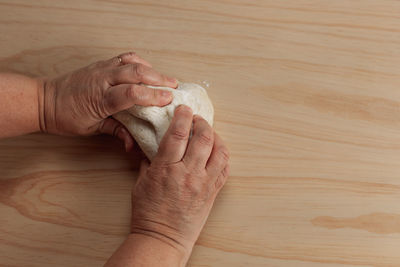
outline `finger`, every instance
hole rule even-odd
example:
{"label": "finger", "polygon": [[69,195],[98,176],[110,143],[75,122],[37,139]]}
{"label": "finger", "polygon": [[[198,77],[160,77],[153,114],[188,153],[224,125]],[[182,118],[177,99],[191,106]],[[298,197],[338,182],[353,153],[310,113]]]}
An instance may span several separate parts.
{"label": "finger", "polygon": [[165,163],[174,163],[180,161],[185,153],[189,137],[191,127],[192,123],[192,111],[188,106],[181,105],[175,109],[175,113],[170,125],[162,140],[161,141],[158,152],[153,161],[157,161]]}
{"label": "finger", "polygon": [[215,182],[215,186],[217,193],[219,192],[222,187],[223,187],[227,180],[229,176],[230,168],[229,164],[227,164],[225,168],[222,171],[218,177]]}
{"label": "finger", "polygon": [[190,169],[204,169],[209,158],[213,147],[214,141],[214,135],[213,130],[206,120],[199,116],[195,115],[193,119],[193,134],[191,139],[189,142],[187,150],[183,160],[186,166]]}
{"label": "finger", "polygon": [[169,104],[172,100],[173,97],[171,92],[165,90],[155,89],[144,86],[132,84],[122,84],[109,88],[107,91],[104,98],[104,111],[107,116],[109,116],[118,112],[129,108],[136,104],[136,105],[147,106],[153,105],[154,106],[163,106]]}
{"label": "finger", "polygon": [[150,63],[142,58],[134,52],[128,52],[126,53],[120,54],[119,57],[121,59],[121,63],[124,64],[132,64],[139,63],[151,68],[152,66]]}
{"label": "finger", "polygon": [[128,64],[135,64],[139,63],[149,67],[152,67],[152,65],[147,61],[142,58],[134,52],[126,52],[128,53],[124,53],[112,58],[106,61],[104,65],[107,66],[114,66],[112,67]]}
{"label": "finger", "polygon": [[103,121],[103,122],[99,129],[99,132],[117,137],[119,139],[124,142],[126,152],[128,152],[132,150],[134,145],[134,140],[133,138],[122,124],[116,120],[112,118],[108,118]]}
{"label": "finger", "polygon": [[124,142],[125,150],[126,152],[130,152],[133,150],[135,142],[133,138],[130,134],[126,128],[122,128],[119,132],[118,134],[117,132],[117,137]]}
{"label": "finger", "polygon": [[219,175],[226,166],[228,164],[229,158],[229,152],[227,148],[221,138],[215,133],[214,134],[214,145],[212,150],[211,155],[207,163],[206,169],[209,175],[213,177],[218,177]]}
{"label": "finger", "polygon": [[177,88],[177,79],[166,76],[143,64],[138,63],[136,64],[128,64],[124,65],[114,68],[109,71],[108,79],[110,83],[114,85],[119,84],[123,84],[132,83],[130,84],[142,83],[155,86],[164,86],[173,88]]}

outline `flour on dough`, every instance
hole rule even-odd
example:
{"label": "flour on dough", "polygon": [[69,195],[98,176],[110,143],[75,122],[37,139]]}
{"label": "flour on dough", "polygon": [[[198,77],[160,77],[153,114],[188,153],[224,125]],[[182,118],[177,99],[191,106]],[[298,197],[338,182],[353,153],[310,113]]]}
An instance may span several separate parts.
{"label": "flour on dough", "polygon": [[169,126],[173,116],[175,108],[182,104],[189,106],[193,110],[193,114],[201,115],[211,126],[213,123],[213,118],[214,112],[212,104],[205,89],[199,85],[191,83],[179,83],[178,88],[176,89],[165,87],[158,87],[148,86],[152,88],[167,90],[173,92],[173,100],[170,104],[162,107],[151,106],[147,107],[137,105],[113,115],[113,117],[122,123],[128,130],[146,155],[151,160],[153,159],[157,152],[161,140]]}

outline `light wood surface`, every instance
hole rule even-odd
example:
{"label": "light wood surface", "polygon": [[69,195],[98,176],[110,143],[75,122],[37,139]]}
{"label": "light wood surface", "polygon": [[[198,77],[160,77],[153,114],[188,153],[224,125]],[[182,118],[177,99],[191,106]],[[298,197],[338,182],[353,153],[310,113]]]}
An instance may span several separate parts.
{"label": "light wood surface", "polygon": [[[42,0],[36,1],[0,0],[0,70],[11,70],[33,75],[56,75],[132,49],[150,61],[159,70],[186,82],[210,83],[209,92],[216,109],[216,129],[228,144],[232,154],[230,179],[221,193],[194,250],[188,266],[400,266],[400,1],[380,0],[270,0],[258,1],[238,0],[168,1],[92,0],[78,1]],[[124,153],[121,144],[109,137],[72,138],[35,134],[0,141],[0,266],[101,266],[127,235],[130,215],[130,190],[135,180],[137,163],[133,157]]]}

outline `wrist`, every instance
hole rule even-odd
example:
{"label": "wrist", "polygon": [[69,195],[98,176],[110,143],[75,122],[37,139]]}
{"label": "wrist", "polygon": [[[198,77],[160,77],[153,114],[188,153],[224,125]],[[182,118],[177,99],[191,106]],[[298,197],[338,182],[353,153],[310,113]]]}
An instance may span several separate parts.
{"label": "wrist", "polygon": [[161,266],[185,266],[190,256],[191,252],[178,245],[172,243],[157,234],[146,232],[140,233],[131,233],[127,239],[137,244],[145,250],[147,251],[151,250],[151,255],[155,258],[154,260],[158,261],[164,265]]}
{"label": "wrist", "polygon": [[47,78],[38,78],[38,101],[39,117],[39,121],[40,131],[43,133],[55,133],[55,88],[51,80]]}
{"label": "wrist", "polygon": [[195,242],[188,241],[174,229],[164,224],[159,223],[151,221],[143,221],[139,224],[133,224],[131,230],[131,235],[135,236],[136,235],[147,236],[147,237],[162,243],[169,247],[174,249],[178,253],[179,253],[186,262],[190,256]]}

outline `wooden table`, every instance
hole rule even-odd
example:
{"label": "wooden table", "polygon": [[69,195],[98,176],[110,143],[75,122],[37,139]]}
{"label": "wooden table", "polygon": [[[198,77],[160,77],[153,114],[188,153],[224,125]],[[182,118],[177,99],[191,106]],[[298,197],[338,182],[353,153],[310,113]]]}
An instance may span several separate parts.
{"label": "wooden table", "polygon": [[[132,49],[154,64],[156,69],[188,82],[210,83],[209,92],[216,109],[216,129],[228,144],[232,154],[230,179],[221,193],[194,250],[188,266],[400,266],[400,2],[392,0],[285,0],[277,1],[219,0],[187,1],[181,0],[159,1],[101,0],[41,1],[0,0],[0,69],[16,71],[34,75],[56,75]],[[72,138],[34,134],[0,141],[0,266],[101,266],[127,235],[130,216],[130,190],[136,178],[137,161],[130,155],[125,154],[121,144],[109,137]]]}

